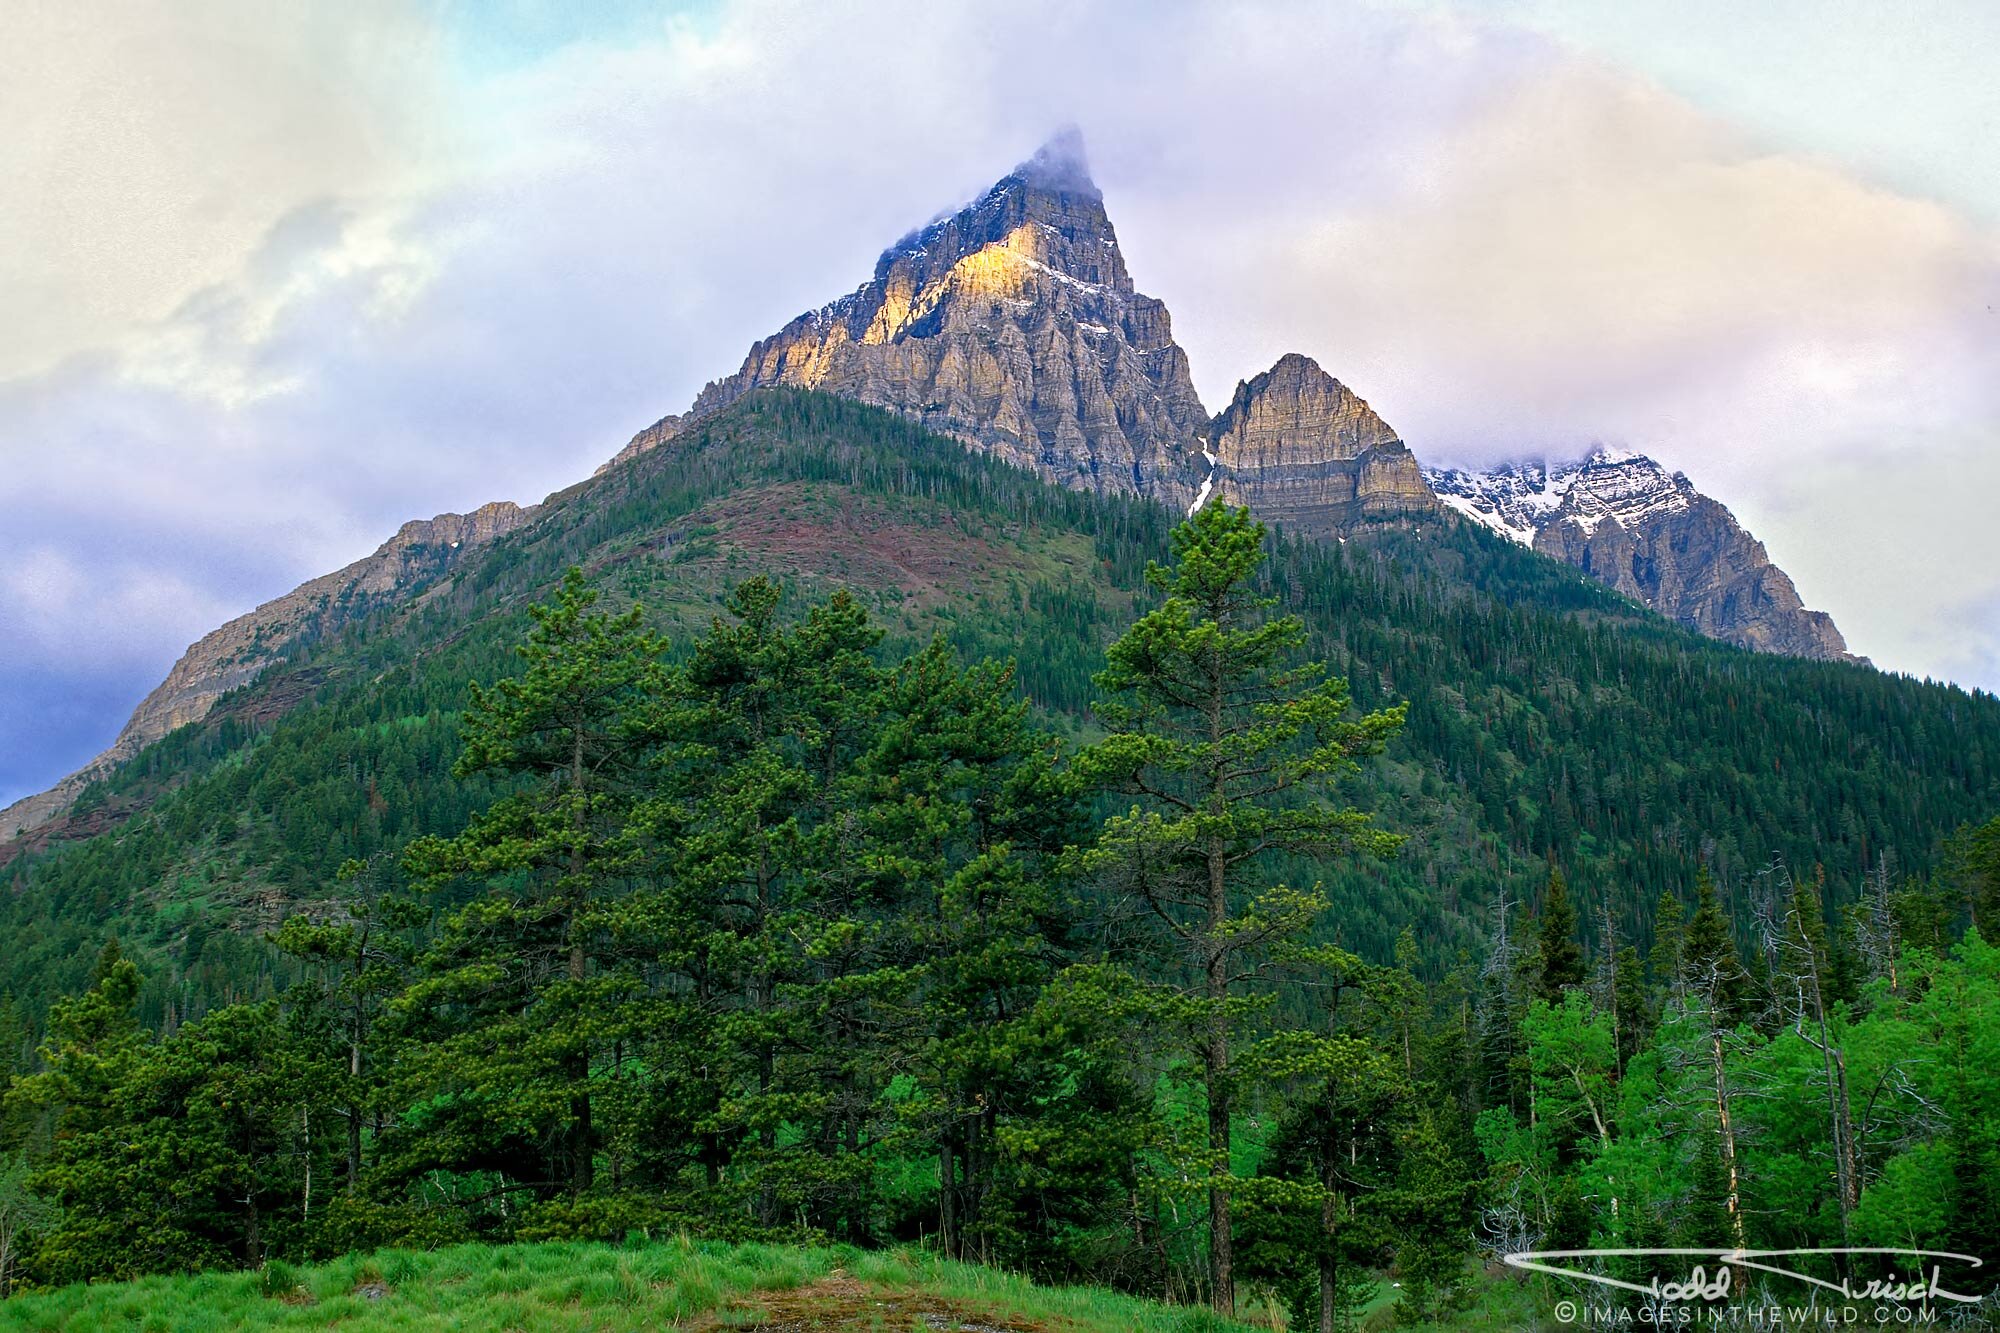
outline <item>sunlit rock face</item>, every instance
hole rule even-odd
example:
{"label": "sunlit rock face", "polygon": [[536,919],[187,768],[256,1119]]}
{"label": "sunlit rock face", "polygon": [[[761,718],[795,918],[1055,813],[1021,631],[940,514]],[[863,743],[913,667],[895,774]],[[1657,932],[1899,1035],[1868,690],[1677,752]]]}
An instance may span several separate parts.
{"label": "sunlit rock face", "polygon": [[1232,503],[1246,504],[1262,518],[1302,533],[1333,534],[1360,519],[1433,510],[1437,504],[1413,456],[1392,429],[1361,399],[1306,356],[1292,352],[1256,378],[1239,383],[1231,403],[1211,424],[1208,435],[1221,495]]}
{"label": "sunlit rock face", "polygon": [[909,235],[882,254],[869,281],[755,344],[736,372],[708,385],[684,414],[666,417],[634,436],[609,466],[666,442],[759,386],[782,385],[825,391],[890,409],[1070,487],[1147,495],[1183,511],[1217,501],[1248,505],[1260,518],[1302,535],[1342,537],[1360,523],[1411,518],[1450,508],[1562,560],[1702,633],[1758,649],[1818,657],[1844,657],[1846,647],[1827,616],[1804,609],[1790,580],[1723,508],[1650,460],[1603,454],[1553,470],[1540,463],[1476,474],[1424,470],[1387,422],[1312,359],[1294,352],[1238,387],[1229,405],[1211,421],[1200,404],[1162,302],[1138,293],[1074,130],[1052,140],[972,204]]}
{"label": "sunlit rock face", "polygon": [[1756,650],[1824,660],[1852,660],[1843,637],[1827,613],[1806,609],[1790,577],[1771,561],[1763,544],[1744,529],[1725,506],[1698,491],[1683,473],[1672,472],[1646,456],[1598,449],[1578,461],[1552,466],[1540,460],[1480,470],[1434,469],[1426,477],[1444,504],[1495,531],[1569,564],[1666,616],[1712,637]]}
{"label": "sunlit rock face", "polygon": [[636,436],[619,458],[643,451],[761,386],[779,384],[829,392],[892,409],[1068,486],[1101,491],[1138,492],[1185,506],[1207,470],[1197,441],[1207,420],[1162,302],[1136,292],[1100,194],[1087,172],[1079,136],[1070,130],[1055,138],[971,205],[910,235],[883,253],[870,280],[853,293],[804,315],[753,347],[737,373],[707,385],[685,417],[666,419]]}

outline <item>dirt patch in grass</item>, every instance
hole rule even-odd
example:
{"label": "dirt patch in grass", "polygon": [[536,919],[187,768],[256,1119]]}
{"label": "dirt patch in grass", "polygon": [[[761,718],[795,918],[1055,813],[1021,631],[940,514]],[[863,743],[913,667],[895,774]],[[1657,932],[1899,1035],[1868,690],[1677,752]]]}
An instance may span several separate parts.
{"label": "dirt patch in grass", "polygon": [[807,489],[794,483],[724,498],[691,515],[688,523],[714,525],[720,545],[751,555],[760,565],[796,575],[822,577],[866,587],[901,589],[920,604],[946,599],[982,579],[1027,570],[1031,561],[1009,541],[973,536],[950,512],[915,506],[902,510],[825,486],[809,497]]}
{"label": "dirt patch in grass", "polygon": [[1066,1321],[1055,1324],[981,1310],[922,1291],[881,1287],[862,1283],[837,1270],[831,1275],[804,1287],[760,1294],[694,1326],[695,1333],[859,1333],[864,1330],[900,1333],[907,1329],[939,1333],[1069,1333],[1076,1327]]}

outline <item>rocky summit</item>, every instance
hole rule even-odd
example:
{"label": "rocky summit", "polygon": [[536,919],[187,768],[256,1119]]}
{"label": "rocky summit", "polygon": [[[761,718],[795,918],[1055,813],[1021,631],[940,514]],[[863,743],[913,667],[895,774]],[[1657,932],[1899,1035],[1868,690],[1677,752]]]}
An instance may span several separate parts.
{"label": "rocky summit", "polygon": [[734,375],[709,383],[686,412],[665,417],[635,435],[608,467],[667,442],[761,386],[785,385],[827,392],[890,409],[1072,488],[1144,494],[1186,511],[1218,495],[1298,534],[1334,538],[1367,521],[1403,521],[1451,509],[1572,565],[1672,619],[1742,647],[1808,657],[1846,658],[1845,643],[1827,616],[1804,608],[1790,580],[1724,508],[1648,459],[1599,454],[1563,469],[1534,464],[1477,473],[1423,469],[1399,436],[1367,403],[1306,355],[1290,352],[1264,373],[1240,382],[1227,408],[1208,420],[1162,302],[1137,293],[1076,130],[1065,130],[969,206],[915,231],[882,254],[871,280],[755,344]]}
{"label": "rocky summit", "polygon": [[1824,660],[1854,660],[1830,615],[1806,608],[1788,574],[1771,562],[1764,545],[1742,527],[1726,507],[1698,491],[1683,473],[1671,472],[1647,456],[1597,449],[1575,462],[1553,466],[1544,461],[1505,464],[1488,470],[1430,469],[1424,475],[1442,503],[1484,526],[1567,563],[1655,610],[1709,636],[1756,650]]}
{"label": "rocky summit", "polygon": [[1232,503],[1248,505],[1258,515],[1298,532],[1331,536],[1360,519],[1434,510],[1438,504],[1409,449],[1368,404],[1303,354],[1291,353],[1281,358],[1272,369],[1239,384],[1229,406],[1211,422],[1208,439],[1221,494]]}
{"label": "rocky summit", "polygon": [[902,412],[928,426],[1075,488],[1154,495],[1170,503],[1188,504],[1205,472],[1198,443],[1207,419],[1163,303],[1136,291],[1099,191],[1089,176],[1079,135],[1071,129],[1054,138],[972,204],[905,237],[881,255],[872,278],[853,293],[799,317],[752,348],[737,373],[707,385],[686,414],[664,419],[636,436],[615,462],[654,446],[762,386],[780,384],[824,391]]}

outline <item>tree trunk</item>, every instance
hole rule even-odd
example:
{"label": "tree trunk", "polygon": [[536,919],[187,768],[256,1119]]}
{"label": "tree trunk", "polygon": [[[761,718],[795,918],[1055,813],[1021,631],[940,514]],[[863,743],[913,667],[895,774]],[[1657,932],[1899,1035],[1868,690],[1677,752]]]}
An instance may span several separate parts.
{"label": "tree trunk", "polygon": [[[347,1144],[346,1189],[350,1196],[358,1192],[361,1157],[363,1108],[351,1098],[347,1110]],[[350,1075],[353,1087],[358,1088],[362,1057],[359,1040],[350,1045]]]}
{"label": "tree trunk", "polygon": [[[586,956],[583,937],[583,915],[586,907],[584,838],[587,814],[583,730],[579,726],[573,733],[572,764],[572,792],[576,802],[573,824],[575,839],[571,854],[573,878],[568,976],[579,988],[586,976]],[[594,1182],[594,1152],[591,1099],[588,1086],[589,1070],[589,1048],[581,1043],[568,1058],[566,1073],[572,1084],[571,1121],[572,1189],[578,1195],[590,1190]]]}
{"label": "tree trunk", "polygon": [[303,1165],[302,1220],[309,1220],[310,1216],[312,1188],[312,1145],[310,1111],[307,1106],[301,1105],[301,1118],[304,1154]]}
{"label": "tree trunk", "polygon": [[[570,1056],[568,1074],[574,1089],[571,1100],[572,1134],[572,1181],[574,1191],[579,1194],[589,1191],[594,1183],[594,1140],[592,1103],[588,1087],[589,1071],[589,1052],[587,1047],[581,1047]],[[571,946],[568,974],[573,981],[581,982],[585,975],[585,953],[580,941]]]}
{"label": "tree trunk", "polygon": [[939,1211],[940,1230],[939,1235],[940,1252],[947,1258],[961,1258],[957,1246],[957,1225],[955,1204],[954,1155],[948,1133],[939,1144],[939,1174],[940,1188]]}
{"label": "tree trunk", "polygon": [[1324,1192],[1321,1209],[1322,1244],[1318,1262],[1319,1306],[1318,1333],[1334,1333],[1337,1311],[1338,1256],[1335,1247],[1337,1236],[1337,1211],[1334,1187],[1337,1182],[1335,1160],[1337,1148],[1330,1134],[1322,1140],[1322,1184]]}
{"label": "tree trunk", "polygon": [[1734,1243],[1740,1249],[1746,1245],[1740,1202],[1740,1176],[1724,1059],[1724,1049],[1720,1028],[1711,1031],[1712,1067],[1722,1153],[1728,1181],[1727,1205]]}
{"label": "tree trunk", "polygon": [[[1209,1205],[1211,1240],[1211,1297],[1214,1310],[1227,1317],[1235,1312],[1229,1181],[1231,1150],[1228,1017],[1226,1011],[1229,950],[1223,934],[1229,915],[1227,884],[1227,844],[1219,832],[1210,834],[1207,851],[1208,884],[1205,995],[1210,1007],[1208,1040],[1204,1055],[1210,1150],[1212,1157]],[[1219,821],[1229,812],[1222,750],[1224,711],[1227,696],[1220,657],[1210,663],[1210,694],[1207,702],[1209,813]]]}
{"label": "tree trunk", "polygon": [[[1211,1284],[1214,1309],[1226,1316],[1234,1313],[1229,1177],[1232,1142],[1230,1110],[1228,1021],[1225,1006],[1227,995],[1227,957],[1218,938],[1211,938],[1205,995],[1211,1005],[1205,1061],[1210,1150],[1212,1157],[1209,1205],[1211,1236]],[[1223,897],[1223,855],[1218,841],[1210,855],[1212,917],[1218,927],[1226,914],[1226,901]]]}
{"label": "tree trunk", "polygon": [[351,1195],[358,1193],[361,1156],[363,1110],[360,1104],[360,1080],[363,1068],[363,1050],[366,1032],[366,1013],[361,976],[367,964],[369,943],[375,915],[372,909],[364,923],[354,960],[353,974],[350,980],[353,990],[353,1003],[350,1017],[349,1088],[346,1177],[346,1192]]}

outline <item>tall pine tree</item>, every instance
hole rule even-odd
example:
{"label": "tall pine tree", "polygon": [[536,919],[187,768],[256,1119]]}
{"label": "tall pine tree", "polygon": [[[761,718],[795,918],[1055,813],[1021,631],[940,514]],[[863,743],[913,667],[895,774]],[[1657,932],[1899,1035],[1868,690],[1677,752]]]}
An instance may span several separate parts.
{"label": "tall pine tree", "polygon": [[1263,867],[1275,855],[1391,851],[1398,840],[1374,827],[1365,813],[1329,803],[1331,785],[1403,725],[1402,706],[1353,718],[1347,684],[1317,663],[1298,660],[1307,635],[1299,616],[1266,617],[1275,599],[1258,594],[1253,580],[1264,557],[1265,528],[1244,509],[1215,503],[1173,530],[1173,566],[1149,565],[1147,581],[1167,598],[1110,646],[1096,714],[1110,734],[1078,759],[1078,767],[1094,782],[1135,802],[1108,822],[1085,864],[1150,911],[1164,933],[1168,961],[1193,960],[1192,994],[1202,1017],[1197,1042],[1207,1106],[1209,1163],[1210,1295],[1217,1310],[1234,1311],[1230,1209],[1232,1125],[1237,1077],[1231,1065],[1232,1029],[1243,1012],[1237,989],[1261,964],[1307,933],[1326,906],[1323,896],[1272,884]]}

